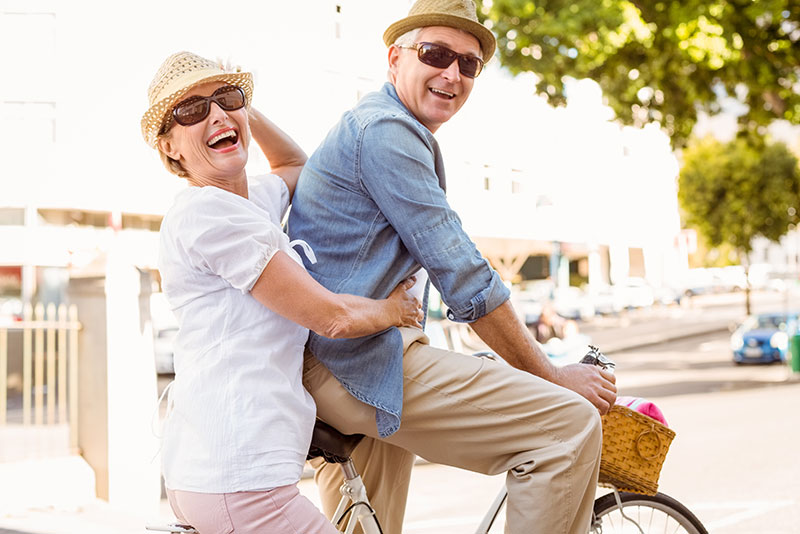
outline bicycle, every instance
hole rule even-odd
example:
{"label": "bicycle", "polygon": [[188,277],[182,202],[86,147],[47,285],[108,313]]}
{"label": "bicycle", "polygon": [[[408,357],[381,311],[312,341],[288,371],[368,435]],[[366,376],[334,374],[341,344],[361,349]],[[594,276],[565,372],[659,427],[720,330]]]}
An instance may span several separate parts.
{"label": "bicycle", "polygon": [[[707,534],[707,530],[696,516],[683,504],[666,494],[648,495],[619,491],[613,486],[612,491],[595,499],[592,521],[587,534],[646,534],[665,533]],[[364,534],[383,534],[374,510],[370,504],[365,487],[350,456],[363,435],[344,435],[324,422],[317,420],[315,426],[308,458],[322,457],[326,462],[339,464],[344,476],[344,482],[340,489],[342,497],[330,522],[343,534],[353,534],[356,524],[361,525]],[[506,502],[507,492],[503,486],[476,529],[474,534],[488,534]],[[171,524],[162,526],[147,526],[146,530],[181,534],[200,534],[189,525]],[[615,366],[612,362],[595,348],[581,361],[606,368]],[[475,355],[481,357],[498,358],[492,352],[482,352]]]}

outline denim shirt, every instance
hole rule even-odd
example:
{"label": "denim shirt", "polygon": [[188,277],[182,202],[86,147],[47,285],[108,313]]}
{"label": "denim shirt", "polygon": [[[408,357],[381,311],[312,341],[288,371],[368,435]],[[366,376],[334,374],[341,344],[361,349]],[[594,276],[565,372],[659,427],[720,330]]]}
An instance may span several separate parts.
{"label": "denim shirt", "polygon": [[[336,124],[306,164],[298,182],[289,219],[290,238],[305,240],[315,252],[318,263],[305,265],[314,278],[331,291],[384,299],[403,280],[423,266],[448,308],[448,318],[460,322],[473,322],[508,300],[509,291],[466,234],[458,217],[445,198],[445,174],[441,153],[434,136],[401,103],[392,84],[386,83],[380,91],[368,94]],[[379,435],[386,438],[400,427],[403,392],[403,346],[399,330],[394,327],[379,333],[355,339],[333,340],[311,333],[307,347],[356,398],[376,408],[376,422]]]}

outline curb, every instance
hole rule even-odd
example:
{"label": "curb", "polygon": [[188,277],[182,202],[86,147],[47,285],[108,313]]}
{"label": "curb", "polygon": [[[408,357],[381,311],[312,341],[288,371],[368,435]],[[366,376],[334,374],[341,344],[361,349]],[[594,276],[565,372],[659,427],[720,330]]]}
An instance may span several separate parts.
{"label": "curb", "polygon": [[668,334],[658,333],[640,336],[635,342],[604,343],[600,350],[605,354],[609,354],[653,346],[668,342],[689,338],[712,333],[729,331],[729,322],[713,324],[681,330],[673,334]]}

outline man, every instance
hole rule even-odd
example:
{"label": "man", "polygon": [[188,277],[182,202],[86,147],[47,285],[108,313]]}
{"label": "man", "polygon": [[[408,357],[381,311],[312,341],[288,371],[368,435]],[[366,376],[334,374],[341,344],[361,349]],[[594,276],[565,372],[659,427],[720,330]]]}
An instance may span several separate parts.
{"label": "man", "polygon": [[[317,280],[333,291],[383,298],[399,282],[422,267],[443,297],[451,320],[470,323],[479,336],[511,365],[431,348],[421,330],[393,328],[374,336],[352,340],[332,340],[311,334],[307,348],[303,382],[317,402],[318,416],[343,432],[367,435],[353,454],[385,532],[400,534],[414,453],[431,461],[491,474],[508,471],[507,532],[586,533],[590,519],[598,470],[601,430],[599,414],[608,410],[615,398],[614,376],[597,367],[577,364],[556,369],[511,308],[508,289],[474,246],[446,201],[444,167],[434,133],[464,105],[483,66],[496,49],[494,35],[477,21],[473,0],[418,0],[407,17],[391,25],[383,35],[388,50],[389,84],[367,96],[341,118],[308,162],[299,180],[289,221],[290,235],[309,242],[319,261],[307,268]],[[341,477],[337,468],[321,465],[316,473],[328,515],[335,509]]]}

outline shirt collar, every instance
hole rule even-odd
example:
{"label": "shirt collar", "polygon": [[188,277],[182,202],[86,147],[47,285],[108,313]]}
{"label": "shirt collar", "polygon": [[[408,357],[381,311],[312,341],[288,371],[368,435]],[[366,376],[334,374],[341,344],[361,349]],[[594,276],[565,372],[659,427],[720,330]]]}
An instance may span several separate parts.
{"label": "shirt collar", "polygon": [[416,122],[427,132],[432,136],[434,136],[414,115],[402,102],[397,94],[396,89],[392,83],[387,81],[384,84],[380,91],[381,93],[385,94],[395,101],[398,107],[404,111],[408,116]]}

